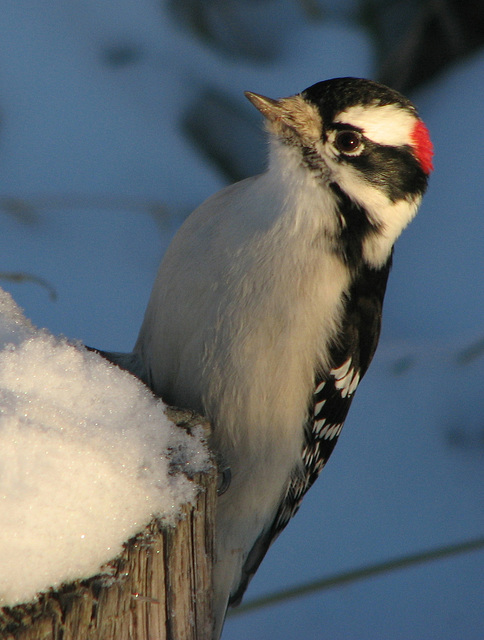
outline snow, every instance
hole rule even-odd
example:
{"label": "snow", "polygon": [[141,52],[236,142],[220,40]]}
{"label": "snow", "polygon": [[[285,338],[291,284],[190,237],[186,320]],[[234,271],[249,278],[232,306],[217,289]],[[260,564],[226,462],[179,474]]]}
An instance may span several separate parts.
{"label": "snow", "polygon": [[[165,415],[163,403],[153,397],[140,382],[95,354],[35,328],[24,316],[8,294],[0,289],[0,524],[0,606],[33,600],[38,592],[68,581],[97,574],[102,566],[121,552],[123,543],[142,530],[155,515],[172,524],[182,504],[194,501],[196,486],[182,473],[173,473],[173,464],[184,458],[183,467],[192,473],[207,466],[206,452],[198,435],[190,435],[171,424]],[[170,455],[171,449],[176,451],[176,461]]]}
{"label": "snow", "polygon": [[[207,48],[173,20],[164,3],[129,0],[73,3],[47,0],[41,6],[27,0],[7,0],[2,7],[0,63],[0,203],[2,272],[27,272],[44,279],[57,290],[56,301],[35,282],[2,282],[36,325],[107,350],[130,350],[137,335],[160,256],[184,216],[225,181],[193,147],[179,126],[188,110],[197,111],[204,87],[221,91],[251,114],[242,94],[247,89],[275,97],[289,95],[323,79],[341,75],[372,76],[372,48],[364,32],[341,22],[304,20],[299,3],[286,3],[278,14],[274,56],[263,63]],[[435,170],[421,210],[398,243],[386,300],[382,341],[373,365],[361,385],[331,461],[303,503],[301,510],[273,546],[250,586],[246,599],[340,571],[481,535],[484,529],[483,480],[483,353],[463,364],[460,353],[483,337],[482,179],[484,148],[475,137],[482,128],[484,54],[479,54],[450,70],[413,98],[430,130],[435,147]],[[364,581],[228,620],[223,640],[278,638],[365,640],[426,638],[480,640],[484,634],[483,551]],[[133,52],[132,62],[117,67],[107,64],[108,53],[124,48]],[[44,350],[68,348],[66,343],[50,337]],[[17,336],[30,330],[21,324],[1,329]],[[268,6],[260,34],[269,32],[272,2]],[[17,338],[21,349],[27,349],[26,338]]]}

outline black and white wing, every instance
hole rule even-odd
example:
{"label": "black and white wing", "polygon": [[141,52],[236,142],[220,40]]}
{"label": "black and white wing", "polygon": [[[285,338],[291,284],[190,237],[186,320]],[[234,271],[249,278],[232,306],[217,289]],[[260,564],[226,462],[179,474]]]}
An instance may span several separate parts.
{"label": "black and white wing", "polygon": [[316,374],[313,399],[305,429],[305,435],[302,456],[303,468],[295,470],[274,522],[273,533],[277,535],[297,511],[305,494],[316,480],[335,447],[358,385],[370,365],[379,340],[384,293],[391,265],[391,257],[387,264],[379,270],[364,268],[356,279],[347,300],[341,334],[331,353],[333,365],[328,374]]}
{"label": "black and white wing", "polygon": [[252,548],[245,563],[240,586],[229,602],[235,606],[241,599],[252,576],[256,571],[270,545],[298,510],[304,496],[315,481],[332,453],[340,434],[356,390],[372,359],[379,339],[383,301],[391,260],[385,266],[378,270],[365,268],[355,280],[346,300],[345,312],[340,335],[330,354],[333,365],[329,372],[316,372],[312,399],[304,429],[304,438],[302,450],[302,464],[294,471],[270,528],[263,531]]}
{"label": "black and white wing", "polygon": [[302,469],[295,470],[273,525],[273,535],[277,536],[296,513],[306,493],[318,477],[333,451],[339,436],[361,377],[361,372],[358,364],[353,364],[353,358],[349,355],[344,362],[332,368],[328,375],[324,377],[317,378],[313,395],[312,412],[305,426],[305,436],[302,454]]}

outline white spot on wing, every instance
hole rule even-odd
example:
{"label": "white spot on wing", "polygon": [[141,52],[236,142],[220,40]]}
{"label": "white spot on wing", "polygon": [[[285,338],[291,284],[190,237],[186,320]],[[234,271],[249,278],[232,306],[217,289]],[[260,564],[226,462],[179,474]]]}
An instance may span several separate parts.
{"label": "white spot on wing", "polygon": [[350,395],[354,393],[358,385],[360,380],[360,376],[359,372],[356,372],[350,385],[348,391],[348,395]]}
{"label": "white spot on wing", "polygon": [[334,424],[329,423],[326,427],[321,433],[321,437],[327,440],[332,440],[340,434],[343,425],[342,423]]}
{"label": "white spot on wing", "polygon": [[329,439],[328,438],[328,433],[330,429],[331,429],[333,425],[332,423],[328,423],[323,430],[319,434],[321,438]]}
{"label": "white spot on wing", "polygon": [[326,401],[327,400],[323,400],[315,404],[314,409],[314,416],[316,416],[320,413],[323,406],[325,405]]}
{"label": "white spot on wing", "polygon": [[323,381],[317,386],[314,392],[314,394],[317,394],[321,392],[324,387],[326,383],[327,382]]}
{"label": "white spot on wing", "polygon": [[318,437],[321,433],[321,429],[322,430],[326,423],[326,421],[324,418],[323,420],[319,420],[315,421],[313,427],[314,431]]}
{"label": "white spot on wing", "polygon": [[331,370],[331,375],[338,380],[344,378],[348,372],[350,368],[352,360],[351,358],[348,358],[346,362],[338,368],[334,369]]}
{"label": "white spot on wing", "polygon": [[336,378],[334,383],[335,387],[340,391],[342,397],[345,398],[353,393],[356,389],[358,385],[360,376],[358,371],[351,367],[351,357],[340,368],[331,370],[331,374]]}
{"label": "white spot on wing", "polygon": [[340,426],[341,425],[338,424],[334,425],[331,431],[328,435],[330,439],[334,439],[334,438],[340,427]]}

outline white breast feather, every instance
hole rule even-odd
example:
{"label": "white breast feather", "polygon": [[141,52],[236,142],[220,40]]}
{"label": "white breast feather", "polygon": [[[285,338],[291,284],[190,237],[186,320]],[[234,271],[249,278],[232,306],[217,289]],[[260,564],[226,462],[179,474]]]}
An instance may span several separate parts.
{"label": "white breast feather", "polygon": [[[329,368],[326,344],[336,331],[342,312],[342,292],[348,285],[348,274],[343,262],[329,249],[335,232],[334,198],[300,164],[300,157],[287,147],[280,147],[275,143],[270,171],[234,185],[212,197],[198,208],[181,228],[163,260],[136,347],[153,373],[157,392],[179,405],[208,413],[215,425],[213,444],[232,468],[233,482],[230,499],[234,501],[238,474],[250,475],[253,489],[246,485],[240,499],[252,504],[254,520],[267,518],[267,510],[275,508],[292,469],[300,462],[303,439],[303,426],[313,390],[315,368],[319,360]],[[251,460],[251,469],[240,468],[246,460]],[[256,530],[252,522],[246,528]]]}
{"label": "white breast feather", "polygon": [[[236,448],[238,455],[245,442],[244,428],[255,432],[247,440],[251,456],[273,454],[274,443],[283,450],[285,440],[291,450],[283,452],[289,468],[300,458],[303,424],[313,389],[315,367],[318,359],[329,367],[327,352],[322,348],[336,332],[342,311],[342,292],[348,285],[348,273],[341,260],[329,250],[334,226],[334,200],[296,160],[292,167],[286,155],[284,162],[286,176],[281,180],[276,156],[272,158],[271,171],[261,176],[257,185],[257,201],[270,202],[270,209],[263,217],[265,224],[260,225],[255,233],[249,220],[250,232],[227,253],[225,286],[219,304],[218,318],[213,347],[207,351],[204,372],[208,385],[204,390],[205,403],[218,422],[224,424],[222,450]],[[252,217],[250,197],[241,201],[241,210],[231,215]],[[300,431],[301,439],[294,438],[294,429]]]}

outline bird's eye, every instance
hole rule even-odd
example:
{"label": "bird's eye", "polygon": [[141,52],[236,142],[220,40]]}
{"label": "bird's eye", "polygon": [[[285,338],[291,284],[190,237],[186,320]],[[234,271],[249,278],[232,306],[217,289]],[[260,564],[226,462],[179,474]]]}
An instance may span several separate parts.
{"label": "bird's eye", "polygon": [[345,130],[347,131],[341,131],[336,134],[335,141],[335,145],[338,150],[342,153],[349,154],[353,153],[359,149],[362,144],[362,139],[361,134],[355,131]]}

